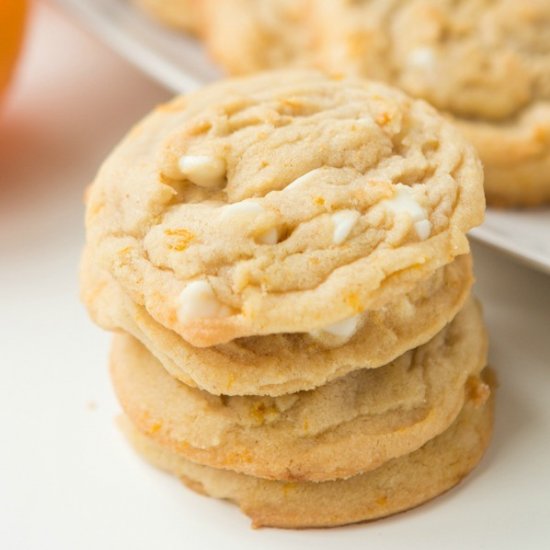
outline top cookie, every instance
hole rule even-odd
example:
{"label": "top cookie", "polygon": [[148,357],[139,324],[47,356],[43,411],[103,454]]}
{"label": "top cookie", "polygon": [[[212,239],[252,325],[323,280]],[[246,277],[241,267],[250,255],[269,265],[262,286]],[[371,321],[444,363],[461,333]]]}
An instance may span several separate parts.
{"label": "top cookie", "polygon": [[491,203],[532,204],[550,200],[550,18],[550,2],[546,0],[372,0],[353,2],[346,0],[312,0],[311,12],[320,65],[328,70],[378,79],[398,86],[415,97],[421,97],[453,117],[477,148],[486,169],[486,190]]}
{"label": "top cookie", "polygon": [[210,346],[248,335],[317,331],[331,328],[391,299],[393,283],[402,292],[469,249],[464,232],[481,222],[484,209],[481,166],[472,147],[428,105],[385,86],[356,79],[333,79],[311,71],[289,71],[221,82],[158,108],[127,136],[102,167],[89,193],[87,213],[88,240],[96,259],[155,320],[196,346]]}

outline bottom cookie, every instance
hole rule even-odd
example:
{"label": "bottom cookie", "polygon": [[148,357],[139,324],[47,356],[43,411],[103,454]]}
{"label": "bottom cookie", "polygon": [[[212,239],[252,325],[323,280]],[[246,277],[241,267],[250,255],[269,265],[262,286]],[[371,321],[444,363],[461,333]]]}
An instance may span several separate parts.
{"label": "bottom cookie", "polygon": [[373,471],[344,480],[321,482],[287,482],[267,480],[195,464],[167,449],[140,432],[124,416],[121,423],[123,430],[136,450],[151,463],[180,477],[187,486],[202,494],[233,501],[251,518],[254,527],[268,526],[290,528],[329,527],[375,519],[409,509],[427,501],[446,491],[462,480],[478,463],[489,443],[493,421],[493,400],[488,395],[488,386],[470,388],[468,399],[462,411],[450,428],[413,453],[392,460]]}

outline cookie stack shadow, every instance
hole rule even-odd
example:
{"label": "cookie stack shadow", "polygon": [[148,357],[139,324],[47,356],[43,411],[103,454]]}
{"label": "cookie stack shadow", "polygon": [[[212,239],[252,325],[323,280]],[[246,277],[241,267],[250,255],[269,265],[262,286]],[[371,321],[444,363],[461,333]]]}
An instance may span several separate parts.
{"label": "cookie stack shadow", "polygon": [[[120,162],[144,135],[152,156],[132,159],[177,178],[165,165],[172,151],[163,129],[170,119],[171,133],[192,124],[194,115],[218,116],[226,97],[224,84],[158,111],[132,132],[99,175],[88,198],[88,240],[82,264],[82,296],[95,322],[115,333],[111,357],[111,378],[124,413],[120,425],[137,452],[149,461],[175,475],[194,491],[236,502],[256,526],[299,527],[334,526],[379,518],[414,507],[453,487],[476,466],[488,445],[492,427],[491,383],[486,371],[487,337],[479,305],[471,295],[472,262],[464,232],[478,222],[484,206],[472,204],[483,191],[477,157],[432,109],[387,88],[365,83],[335,81],[307,73],[294,73],[287,78],[263,76],[232,83],[231,93],[250,90],[245,108],[261,119],[260,106],[285,94],[295,111],[300,99],[332,103],[317,106],[319,112],[345,103],[347,116],[380,126],[389,122],[376,111],[383,108],[388,117],[406,113],[408,127],[395,129],[394,145],[406,159],[405,144],[430,133],[414,132],[427,120],[441,140],[422,185],[437,187],[437,177],[448,183],[449,175],[435,174],[446,160],[437,156],[441,151],[462,149],[458,167],[447,167],[460,190],[442,222],[445,198],[411,194],[395,175],[386,199],[367,199],[386,212],[382,218],[374,212],[377,244],[401,223],[400,234],[383,251],[359,240],[373,222],[360,209],[357,189],[341,182],[352,172],[319,171],[292,187],[305,213],[309,199],[321,213],[304,215],[301,224],[318,223],[314,231],[284,235],[289,248],[293,239],[309,241],[302,254],[328,249],[324,259],[335,266],[326,275],[329,286],[306,284],[312,305],[297,292],[270,291],[268,286],[284,285],[278,272],[272,276],[269,265],[285,271],[289,253],[272,253],[263,265],[264,287],[243,294],[239,304],[223,285],[226,267],[210,278],[204,273],[187,278],[180,268],[177,284],[171,280],[179,265],[158,259],[163,247],[171,259],[216,236],[217,216],[230,241],[246,244],[246,233],[255,230],[254,258],[283,245],[280,218],[262,216],[273,208],[282,218],[296,200],[286,203],[284,187],[256,193],[258,203],[270,196],[279,206],[263,202],[261,208],[232,199],[221,205],[207,200],[219,172],[215,159],[201,153],[200,162],[209,161],[209,168],[197,170],[197,156],[180,163],[181,180],[207,194],[187,200],[180,188],[160,218],[150,190],[147,201],[135,179],[124,189]],[[259,130],[241,121],[239,138],[250,144]],[[192,218],[200,203],[211,209],[207,225]],[[225,158],[226,180],[237,173],[230,158]],[[174,216],[174,201],[195,208]],[[204,267],[218,253],[202,251]],[[129,215],[148,227],[137,231]],[[241,277],[244,287],[253,276],[251,271]],[[186,133],[187,144],[197,136],[197,130]],[[142,208],[151,216],[146,222],[137,212]],[[280,229],[267,238],[269,223]],[[340,181],[335,192],[324,181]],[[344,247],[353,240],[360,254]],[[339,147],[356,147],[354,138]],[[286,215],[301,218],[300,208]],[[222,137],[236,140],[237,130]],[[349,103],[340,97],[351,89]],[[285,127],[302,122],[293,117]],[[129,199],[130,187],[139,198]],[[383,179],[379,169],[373,180]],[[240,248],[238,261],[247,254]]]}

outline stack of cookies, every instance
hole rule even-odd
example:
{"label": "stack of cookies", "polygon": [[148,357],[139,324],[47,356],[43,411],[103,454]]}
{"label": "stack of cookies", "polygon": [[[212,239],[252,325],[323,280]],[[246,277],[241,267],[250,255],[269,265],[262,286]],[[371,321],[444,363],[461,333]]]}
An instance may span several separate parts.
{"label": "stack of cookies", "polygon": [[452,487],[476,465],[488,444],[492,423],[490,385],[485,374],[487,339],[479,307],[470,294],[473,277],[466,231],[481,222],[484,210],[482,169],[473,148],[431,107],[389,87],[357,79],[333,79],[311,71],[290,71],[224,81],[159,107],[132,130],[101,168],[87,198],[87,240],[82,269],[82,296],[95,322],[116,333],[111,358],[112,380],[124,412],[123,429],[139,453],[201,493],[234,501],[260,526],[302,527],[339,525],[385,516],[417,505]]}
{"label": "stack of cookies", "polygon": [[545,0],[363,0],[135,0],[155,16],[170,24],[198,34],[215,60],[231,74],[243,74],[271,68],[312,65],[331,72],[377,79],[399,87],[414,96],[428,101],[456,123],[476,147],[485,167],[486,192],[489,203],[501,206],[530,206],[550,202],[550,2]]}

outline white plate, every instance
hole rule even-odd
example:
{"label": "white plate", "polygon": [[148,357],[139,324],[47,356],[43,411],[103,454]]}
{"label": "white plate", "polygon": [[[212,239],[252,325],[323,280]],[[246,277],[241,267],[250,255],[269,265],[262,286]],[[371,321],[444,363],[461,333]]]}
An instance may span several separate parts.
{"label": "white plate", "polygon": [[[55,0],[75,14],[118,52],[151,76],[177,93],[191,90],[220,77],[222,73],[208,58],[198,42],[192,38],[166,28],[150,19],[134,8],[129,0]],[[537,268],[550,273],[550,208],[533,211],[504,211],[489,209],[484,224],[470,233],[474,238],[491,245]]]}

